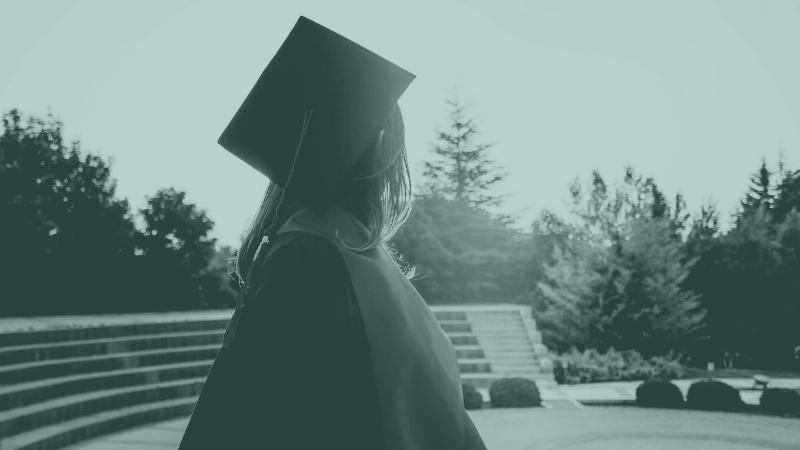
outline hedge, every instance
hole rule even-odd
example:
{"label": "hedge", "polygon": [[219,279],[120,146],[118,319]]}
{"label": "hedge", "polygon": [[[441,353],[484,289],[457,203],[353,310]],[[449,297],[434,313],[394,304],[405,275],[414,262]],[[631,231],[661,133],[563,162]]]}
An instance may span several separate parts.
{"label": "hedge", "polygon": [[670,355],[652,357],[648,359],[635,350],[626,350],[620,351],[610,348],[607,352],[602,353],[594,349],[588,349],[582,352],[573,348],[568,352],[560,354],[555,358],[553,368],[556,382],[563,384],[571,384],[610,381],[623,381],[657,379],[669,380],[679,378],[683,375],[684,370],[677,357]]}
{"label": "hedge", "polygon": [[465,409],[471,410],[476,409],[481,409],[483,405],[483,398],[481,394],[477,391],[475,387],[470,384],[466,383],[462,383],[462,387],[464,404]]}
{"label": "hedge", "polygon": [[765,413],[787,416],[800,416],[800,392],[791,389],[783,388],[766,388],[760,398],[760,407]]}
{"label": "hedge", "polygon": [[741,410],[744,406],[744,404],[737,389],[723,382],[714,380],[694,382],[690,387],[687,393],[686,403],[689,408],[704,410],[733,411]]}
{"label": "hedge", "polygon": [[541,406],[541,398],[539,390],[534,381],[525,378],[517,377],[509,377],[496,380],[491,385],[489,391],[491,407],[518,407]]}
{"label": "hedge", "polygon": [[655,379],[646,381],[638,386],[636,390],[636,404],[640,406],[649,407],[676,408],[684,408],[684,399],[680,388],[671,382],[666,380]]}

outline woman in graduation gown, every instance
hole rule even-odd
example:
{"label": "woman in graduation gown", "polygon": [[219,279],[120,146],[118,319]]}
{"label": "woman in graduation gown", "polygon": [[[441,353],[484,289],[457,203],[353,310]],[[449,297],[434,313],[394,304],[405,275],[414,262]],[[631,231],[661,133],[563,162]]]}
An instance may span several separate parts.
{"label": "woman in graduation gown", "polygon": [[454,349],[427,305],[407,279],[411,273],[402,271],[387,243],[409,215],[412,199],[401,112],[396,102],[415,76],[363,47],[306,18],[301,16],[219,139],[221,145],[272,180],[252,226],[236,257],[236,274],[243,282],[244,290],[180,444],[180,449],[234,449],[469,450],[486,448],[463,405],[460,376]]}

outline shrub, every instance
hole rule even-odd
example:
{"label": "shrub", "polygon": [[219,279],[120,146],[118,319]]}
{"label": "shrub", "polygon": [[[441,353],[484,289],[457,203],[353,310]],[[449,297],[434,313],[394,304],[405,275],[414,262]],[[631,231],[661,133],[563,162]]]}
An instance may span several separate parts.
{"label": "shrub", "polygon": [[689,408],[705,410],[734,411],[740,410],[744,405],[742,401],[738,390],[732,386],[720,381],[710,380],[712,381],[698,381],[693,383],[688,390],[686,401]]}
{"label": "shrub", "polygon": [[683,368],[677,357],[670,355],[653,357],[649,359],[644,358],[640,353],[634,350],[619,351],[611,348],[603,354],[594,349],[588,349],[582,352],[573,348],[568,352],[559,355],[554,361],[554,371],[557,377],[559,376],[557,369],[559,366],[563,372],[563,383],[569,384],[608,381],[619,381],[661,379],[667,380],[677,378],[683,375]]}
{"label": "shrub", "polygon": [[566,376],[564,364],[557,358],[553,360],[553,370],[555,381],[559,384],[566,384]]}
{"label": "shrub", "polygon": [[541,406],[541,398],[539,390],[534,381],[525,378],[517,377],[508,377],[494,381],[489,390],[490,402],[493,407],[514,407]]}
{"label": "shrub", "polygon": [[636,390],[636,404],[640,406],[651,407],[676,408],[682,408],[684,405],[684,399],[681,391],[675,384],[666,380],[654,379],[646,381],[638,386]]}
{"label": "shrub", "polygon": [[471,410],[474,409],[481,409],[483,404],[483,398],[481,394],[477,391],[475,387],[467,383],[462,383],[462,387],[464,404],[465,409]]}
{"label": "shrub", "polygon": [[791,389],[781,388],[767,388],[762,394],[760,398],[760,406],[763,411],[770,414],[793,416],[800,416],[800,392]]}

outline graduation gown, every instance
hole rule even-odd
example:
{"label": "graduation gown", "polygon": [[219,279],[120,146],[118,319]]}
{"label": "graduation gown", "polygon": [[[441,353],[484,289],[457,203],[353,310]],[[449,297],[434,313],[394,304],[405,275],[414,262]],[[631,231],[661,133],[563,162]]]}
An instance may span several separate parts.
{"label": "graduation gown", "polygon": [[354,245],[369,237],[369,231],[346,210],[334,206],[321,216],[305,208],[289,218],[254,266],[264,280],[235,312],[226,332],[225,341],[204,386],[181,443],[180,450],[200,448],[452,450],[486,449],[464,407],[457,362],[452,346],[428,307],[397,267],[383,245],[365,252],[355,252],[341,246],[341,238]]}

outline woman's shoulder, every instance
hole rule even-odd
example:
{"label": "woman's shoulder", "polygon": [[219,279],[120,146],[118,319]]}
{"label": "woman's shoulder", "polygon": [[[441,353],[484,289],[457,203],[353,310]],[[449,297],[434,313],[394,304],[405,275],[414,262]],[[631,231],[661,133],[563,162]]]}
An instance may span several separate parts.
{"label": "woman's shoulder", "polygon": [[279,234],[273,238],[266,248],[261,250],[266,254],[258,256],[251,268],[247,281],[248,289],[254,296],[267,284],[274,286],[295,286],[301,290],[311,287],[308,283],[315,285],[325,284],[329,285],[340,279],[349,279],[344,262],[335,244],[320,236],[303,231],[292,231]]}
{"label": "woman's shoulder", "polygon": [[309,262],[316,263],[325,258],[334,259],[338,254],[338,250],[334,244],[327,239],[318,235],[304,231],[292,231],[279,234],[273,238],[273,242],[264,250],[266,254],[259,265],[263,267],[279,261],[288,260],[302,260],[307,263]]}

